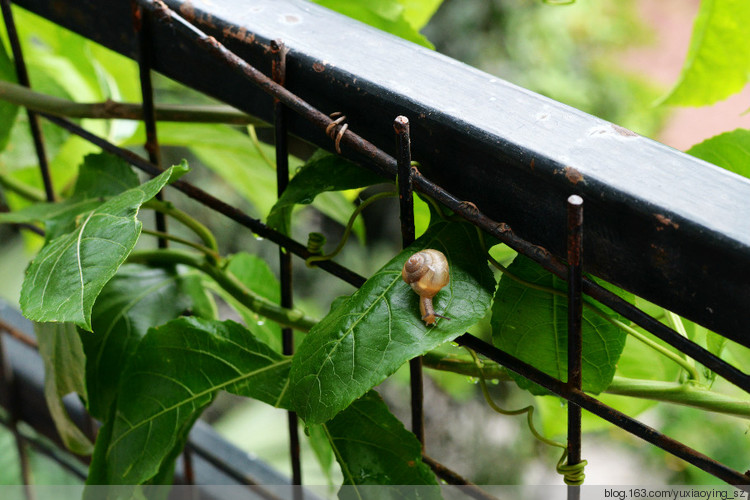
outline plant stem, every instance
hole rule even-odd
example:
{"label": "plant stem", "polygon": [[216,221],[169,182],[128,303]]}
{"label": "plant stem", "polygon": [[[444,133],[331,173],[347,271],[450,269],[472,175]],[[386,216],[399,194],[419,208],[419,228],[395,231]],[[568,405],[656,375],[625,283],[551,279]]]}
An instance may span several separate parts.
{"label": "plant stem", "polygon": [[273,170],[277,169],[276,168],[276,164],[270,160],[263,150],[259,140],[254,125],[248,125],[247,128],[248,133],[254,146],[264,162]]}
{"label": "plant stem", "polygon": [[601,312],[601,317],[623,330],[635,338],[681,366],[687,373],[690,380],[699,381],[699,375],[694,365],[688,360],[650,339],[630,326],[625,324],[618,320]]}
{"label": "plant stem", "polygon": [[168,249],[157,250],[137,251],[131,253],[128,259],[131,262],[162,265],[167,264],[183,264],[200,270],[210,276],[214,281],[242,304],[250,310],[279,323],[305,332],[309,331],[318,321],[307,316],[301,310],[284,308],[254,293],[232,274],[205,259],[202,255],[180,250]]}
{"label": "plant stem", "polygon": [[213,250],[207,247],[169,233],[145,229],[142,229],[141,233],[176,242],[198,250],[204,254],[213,258],[215,262],[220,262],[220,255]]}
{"label": "plant stem", "polygon": [[[604,393],[659,401],[682,405],[734,416],[750,419],[750,401],[738,399],[730,396],[714,392],[690,382],[684,383],[646,380],[615,376]],[[452,372],[473,377],[480,377],[480,373],[476,365],[470,358],[433,352],[429,352],[422,357],[424,366],[433,369]],[[506,368],[493,362],[484,359],[482,370],[486,379],[505,381],[512,380]]]}
{"label": "plant stem", "polygon": [[8,190],[30,201],[41,202],[47,201],[44,192],[26,184],[16,180],[9,176],[5,175],[0,175],[0,186],[2,186]]}
{"label": "plant stem", "polygon": [[218,246],[215,238],[213,234],[208,228],[186,213],[175,208],[171,203],[152,199],[144,204],[143,207],[152,209],[169,216],[177,220],[190,229],[205,243],[207,247],[213,251],[213,254],[218,255]]}
{"label": "plant stem", "polygon": [[[80,103],[33,91],[25,87],[5,81],[0,81],[0,99],[34,110],[58,116],[73,118],[116,119],[143,120],[142,104],[121,103],[108,100],[100,103]],[[171,105],[156,105],[156,121],[223,123],[240,125],[251,124],[257,126],[267,126],[263,122],[229,106]]]}
{"label": "plant stem", "polygon": [[368,206],[378,200],[384,198],[397,196],[397,192],[387,192],[379,193],[368,198],[359,205],[353,212],[348,222],[343,235],[336,248],[331,253],[324,255],[317,255],[309,257],[305,261],[307,266],[312,266],[314,263],[329,260],[335,257],[344,247],[352,231],[354,223],[358,215]]}

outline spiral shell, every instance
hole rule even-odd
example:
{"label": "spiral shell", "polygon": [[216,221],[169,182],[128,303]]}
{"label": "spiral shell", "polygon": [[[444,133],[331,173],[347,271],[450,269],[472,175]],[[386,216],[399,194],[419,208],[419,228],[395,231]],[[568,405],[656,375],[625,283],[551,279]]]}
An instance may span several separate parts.
{"label": "spiral shell", "polygon": [[425,249],[411,256],[406,262],[402,270],[402,279],[411,286],[414,291],[420,296],[420,310],[422,314],[422,319],[429,325],[435,324],[435,317],[443,317],[434,313],[432,299],[449,281],[449,267],[445,255],[440,251],[432,249]]}
{"label": "spiral shell", "polygon": [[411,256],[406,262],[402,271],[402,277],[405,282],[411,285],[412,289],[421,296],[434,297],[449,281],[449,269],[446,257],[442,252],[432,249],[425,249]]}

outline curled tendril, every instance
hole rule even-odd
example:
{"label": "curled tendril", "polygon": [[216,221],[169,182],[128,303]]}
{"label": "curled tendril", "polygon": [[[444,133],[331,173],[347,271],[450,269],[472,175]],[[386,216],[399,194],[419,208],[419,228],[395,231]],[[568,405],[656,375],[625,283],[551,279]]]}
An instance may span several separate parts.
{"label": "curled tendril", "polygon": [[[394,192],[383,192],[370,197],[359,205],[352,214],[348,222],[341,240],[335,249],[331,253],[324,255],[314,255],[307,258],[305,262],[309,268],[317,262],[329,260],[335,257],[344,247],[351,233],[355,220],[362,210],[377,200],[388,197],[394,197],[398,194]],[[322,243],[321,247],[317,250],[322,251]],[[310,243],[308,239],[308,246]]]}
{"label": "curled tendril", "polygon": [[585,459],[576,464],[567,464],[568,450],[565,444],[544,437],[536,428],[533,421],[534,406],[530,405],[517,410],[507,410],[503,409],[496,404],[489,393],[483,370],[483,365],[475,351],[467,347],[465,347],[472,357],[478,369],[479,375],[479,380],[483,395],[488,405],[496,412],[508,416],[527,414],[527,426],[534,437],[545,444],[563,449],[563,453],[556,466],[556,471],[563,476],[564,482],[569,485],[579,485],[583,484],[585,476],[584,470],[587,463]]}

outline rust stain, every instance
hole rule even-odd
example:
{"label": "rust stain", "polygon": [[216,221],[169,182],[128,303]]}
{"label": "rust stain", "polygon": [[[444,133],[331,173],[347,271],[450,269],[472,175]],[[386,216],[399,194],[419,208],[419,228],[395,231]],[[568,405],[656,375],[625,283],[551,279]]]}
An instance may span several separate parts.
{"label": "rust stain", "polygon": [[530,167],[532,171],[535,169],[535,160],[536,159],[532,158],[530,163]]}
{"label": "rust stain", "polygon": [[249,44],[254,42],[255,38],[254,33],[249,33],[246,27],[241,27],[235,30],[233,26],[228,26],[223,29],[222,33],[225,39],[232,38]]}
{"label": "rust stain", "polygon": [[313,64],[312,68],[315,72],[320,73],[324,72],[325,70],[325,65],[319,62],[317,62]]}
{"label": "rust stain", "polygon": [[506,223],[502,222],[503,223],[498,223],[496,226],[497,231],[501,233],[512,233],[512,230],[510,226]]}
{"label": "rust stain", "polygon": [[634,132],[630,130],[620,126],[616,125],[613,124],[612,127],[616,133],[622,136],[631,137],[636,137],[639,135]]}
{"label": "rust stain", "polygon": [[461,208],[475,215],[479,213],[479,209],[478,208],[474,203],[467,201],[461,201]]}
{"label": "rust stain", "polygon": [[195,14],[195,9],[190,0],[188,0],[180,5],[179,10],[181,15],[188,20],[194,20]]}
{"label": "rust stain", "polygon": [[301,20],[298,16],[288,14],[284,16],[284,21],[288,24],[296,24],[302,21]]}
{"label": "rust stain", "polygon": [[565,172],[565,176],[568,180],[570,182],[575,185],[584,180],[584,176],[576,169],[572,167],[565,167],[564,172]]}
{"label": "rust stain", "polygon": [[674,222],[669,218],[661,214],[655,214],[655,216],[658,221],[662,226],[659,226],[656,228],[658,232],[664,229],[664,226],[670,226],[675,229],[679,229],[679,224]]}

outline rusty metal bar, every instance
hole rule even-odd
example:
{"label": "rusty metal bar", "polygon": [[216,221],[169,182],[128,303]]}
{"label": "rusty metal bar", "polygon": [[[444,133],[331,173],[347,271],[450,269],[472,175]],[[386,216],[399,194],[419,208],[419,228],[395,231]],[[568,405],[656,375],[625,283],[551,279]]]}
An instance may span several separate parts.
{"label": "rusty metal bar", "polygon": [[[13,55],[18,82],[23,86],[30,88],[30,81],[12,12],[10,0],[0,0],[0,5]],[[38,160],[46,197],[47,201],[55,201],[55,195],[46,154],[43,136],[37,113],[26,108],[31,133]]]}
{"label": "rusty metal bar", "polygon": [[[568,225],[567,229],[568,239],[568,280],[567,284],[568,308],[568,343],[567,348],[568,362],[567,385],[572,388],[580,391],[582,387],[582,308],[583,304],[582,291],[582,254],[583,199],[576,195],[571,195],[567,201]],[[581,448],[582,444],[581,427],[581,407],[574,403],[568,402],[568,448],[567,466],[575,465],[581,463]],[[576,500],[580,499],[580,487],[576,485],[568,485],[568,500]]]}
{"label": "rusty metal bar", "polygon": [[[394,121],[394,129],[396,133],[397,159],[398,171],[397,182],[398,186],[402,242],[404,249],[415,241],[414,209],[413,203],[410,130],[408,117],[398,116]],[[420,442],[424,451],[425,441],[424,416],[423,402],[424,398],[423,383],[422,358],[417,356],[409,361],[410,373],[411,407],[412,430]]]}
{"label": "rusty metal bar", "polygon": [[[274,98],[274,115],[275,149],[277,184],[277,196],[281,197],[288,186],[289,178],[287,116],[284,105],[278,100]],[[292,485],[302,485],[302,474],[298,425],[298,419],[296,413],[292,411],[287,411],[290,457],[292,473]],[[281,307],[293,308],[293,272],[291,254],[283,246],[279,246],[279,256],[281,295]],[[270,43],[272,62],[272,79],[279,85],[283,87],[286,81],[286,58],[287,50],[282,41],[275,40]],[[282,327],[282,353],[291,356],[294,352],[294,333],[292,328]],[[295,500],[302,498],[302,488],[294,488],[293,493]]]}
{"label": "rusty metal bar", "polygon": [[468,496],[477,500],[498,500],[495,496],[491,495],[476,485],[457,473],[447,468],[437,461],[423,453],[422,458],[423,462],[428,465],[437,476],[448,484],[459,487],[461,492]]}
{"label": "rusty metal bar", "polygon": [[[146,141],[144,147],[152,164],[161,167],[161,152],[158,140],[154,99],[154,92],[151,75],[152,59],[152,54],[154,50],[150,19],[149,14],[142,9],[135,0],[131,0],[132,4],[134,29],[138,38],[138,54],[139,76],[141,89],[143,118],[146,135]],[[156,230],[162,233],[167,233],[167,222],[165,214],[157,211],[155,217]],[[166,248],[170,245],[166,238],[158,237],[158,248]],[[164,201],[163,190],[156,195],[157,200]]]}

